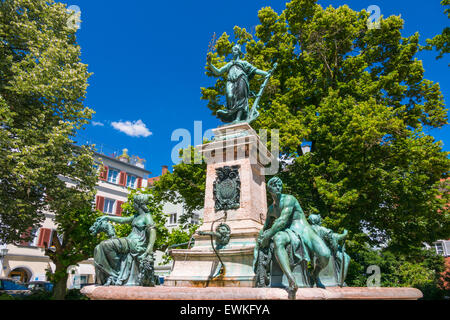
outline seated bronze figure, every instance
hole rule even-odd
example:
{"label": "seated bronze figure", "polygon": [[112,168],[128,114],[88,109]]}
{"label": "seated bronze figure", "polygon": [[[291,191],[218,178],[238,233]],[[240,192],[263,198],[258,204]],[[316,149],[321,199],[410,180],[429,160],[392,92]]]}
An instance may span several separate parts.
{"label": "seated bronze figure", "polygon": [[[134,195],[134,206],[136,213],[130,217],[123,217],[106,215],[97,219],[96,224],[101,226],[108,221],[118,223],[131,223],[132,227],[131,233],[126,238],[112,238],[101,242],[94,250],[94,262],[96,271],[97,283],[101,285],[134,286],[151,286],[155,285],[153,263],[154,265],[153,248],[156,237],[155,223],[147,207],[148,195],[142,194]],[[97,233],[101,231],[94,228],[93,233]]]}

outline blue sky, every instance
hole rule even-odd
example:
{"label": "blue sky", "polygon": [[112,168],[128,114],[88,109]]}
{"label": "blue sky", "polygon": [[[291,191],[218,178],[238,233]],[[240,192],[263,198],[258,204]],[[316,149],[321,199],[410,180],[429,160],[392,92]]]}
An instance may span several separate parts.
{"label": "blue sky", "polygon": [[[162,165],[172,166],[171,153],[179,141],[171,141],[172,132],[179,127],[194,132],[194,121],[202,121],[203,131],[216,127],[221,123],[214,117],[206,106],[206,101],[200,100],[200,87],[209,86],[213,82],[204,73],[205,58],[209,43],[214,32],[219,36],[224,32],[232,34],[233,27],[237,25],[248,29],[258,24],[257,11],[268,5],[280,14],[285,7],[286,1],[241,0],[215,1],[196,0],[192,1],[156,1],[134,0],[123,1],[85,0],[74,0],[66,4],[79,6],[81,13],[82,25],[78,32],[78,42],[82,49],[82,60],[93,74],[89,81],[86,105],[96,110],[92,123],[79,133],[82,139],[95,143],[106,154],[128,148],[130,153],[146,159],[146,168],[152,172],[151,176],[160,175]],[[331,4],[336,7],[345,4],[358,11],[372,5],[380,6],[382,16],[399,15],[405,20],[403,35],[408,36],[417,31],[421,34],[421,44],[425,44],[425,39],[442,32],[448,21],[439,0],[421,1],[356,0],[332,1],[319,0],[319,4],[325,7]],[[445,99],[450,99],[449,56],[435,61],[436,52],[422,52],[418,56],[424,63],[426,78],[439,83]],[[443,140],[445,151],[450,151],[450,129],[448,125],[442,129],[429,132],[439,140]]]}

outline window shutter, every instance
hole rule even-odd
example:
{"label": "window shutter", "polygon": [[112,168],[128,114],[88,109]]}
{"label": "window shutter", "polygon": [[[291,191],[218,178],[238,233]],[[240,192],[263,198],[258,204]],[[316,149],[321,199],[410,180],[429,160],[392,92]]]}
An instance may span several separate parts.
{"label": "window shutter", "polygon": [[[29,227],[26,232],[24,232],[21,236],[21,238],[25,238],[29,237],[32,231],[32,227]],[[25,240],[27,241],[23,240],[20,243],[21,246],[29,246],[30,242],[31,241]]]}
{"label": "window shutter", "polygon": [[108,172],[108,166],[103,166],[103,167],[100,172],[99,179],[105,181],[107,180]]}
{"label": "window shutter", "polygon": [[101,196],[97,196],[96,205],[96,209],[102,212],[103,212],[104,208],[104,202],[105,198]]}
{"label": "window shutter", "polygon": [[137,180],[137,188],[141,188],[142,186],[142,178],[138,177]]}
{"label": "window shutter", "polygon": [[38,242],[38,247],[45,247],[45,243],[47,243],[47,247],[48,246],[50,238],[51,233],[51,229],[45,228],[41,228],[40,230]]}
{"label": "window shutter", "polygon": [[116,214],[117,216],[121,216],[122,214],[123,209],[122,209],[121,205],[125,202],[117,200],[116,207]]}
{"label": "window shutter", "polygon": [[50,244],[50,239],[52,231],[53,230],[49,229],[46,228],[44,232],[43,239],[43,246],[48,248]]}
{"label": "window shutter", "polygon": [[119,177],[119,185],[126,186],[126,172],[122,171],[121,170]]}
{"label": "window shutter", "polygon": [[37,246],[39,247],[43,247],[43,240],[44,232],[44,228],[40,228],[39,230],[39,234]]}

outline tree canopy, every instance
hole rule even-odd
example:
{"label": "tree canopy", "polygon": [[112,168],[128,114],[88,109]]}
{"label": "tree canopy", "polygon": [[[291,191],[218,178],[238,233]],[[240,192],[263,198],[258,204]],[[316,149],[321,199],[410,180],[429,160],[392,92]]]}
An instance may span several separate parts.
{"label": "tree canopy", "polygon": [[[447,152],[443,152],[441,142],[426,134],[424,128],[440,128],[447,124],[447,113],[439,84],[424,78],[423,62],[415,57],[419,49],[419,33],[402,36],[403,21],[399,15],[380,19],[380,28],[367,28],[369,13],[364,10],[357,12],[345,5],[335,8],[331,6],[324,8],[312,0],[292,0],[286,4],[286,8],[280,15],[268,6],[258,12],[260,23],[253,34],[238,26],[234,27],[233,38],[224,32],[216,42],[215,51],[209,54],[214,65],[223,66],[235,42],[246,46],[245,59],[261,69],[269,70],[275,61],[278,66],[260,103],[260,117],[251,125],[256,129],[279,129],[281,155],[293,159],[293,164],[280,174],[285,184],[286,192],[296,196],[307,213],[318,212],[324,217],[324,224],[335,230],[348,228],[352,240],[360,244],[367,242],[373,245],[388,245],[403,250],[450,235],[449,213],[443,208],[449,199],[448,187],[440,181],[447,176],[450,165]],[[225,77],[216,80],[213,86],[201,88],[202,96],[213,114],[223,107]],[[300,146],[305,142],[311,143],[311,151],[304,155]],[[251,90],[255,91],[259,83],[253,80]],[[207,68],[206,75],[213,76]]]}
{"label": "tree canopy", "polygon": [[0,0],[0,179],[0,200],[2,207],[0,214],[0,240],[9,243],[23,240],[30,228],[39,224],[44,220],[43,209],[47,203],[45,195],[62,188],[61,176],[76,180],[80,172],[68,164],[85,162],[86,158],[74,145],[72,138],[78,129],[82,128],[91,118],[93,111],[83,104],[89,75],[87,66],[80,61],[80,48],[76,42],[75,30],[67,23],[70,16],[64,4],[40,0]]}

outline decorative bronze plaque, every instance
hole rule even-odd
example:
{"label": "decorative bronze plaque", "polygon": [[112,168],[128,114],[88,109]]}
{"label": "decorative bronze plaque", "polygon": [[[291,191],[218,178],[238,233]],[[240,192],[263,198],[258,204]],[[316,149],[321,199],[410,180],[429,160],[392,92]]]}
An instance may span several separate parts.
{"label": "decorative bronze plaque", "polygon": [[216,169],[216,173],[217,177],[213,185],[213,191],[215,203],[215,207],[216,211],[221,210],[238,209],[240,206],[240,189],[241,185],[239,175],[239,165],[233,166],[225,166],[221,168]]}

